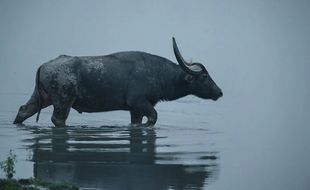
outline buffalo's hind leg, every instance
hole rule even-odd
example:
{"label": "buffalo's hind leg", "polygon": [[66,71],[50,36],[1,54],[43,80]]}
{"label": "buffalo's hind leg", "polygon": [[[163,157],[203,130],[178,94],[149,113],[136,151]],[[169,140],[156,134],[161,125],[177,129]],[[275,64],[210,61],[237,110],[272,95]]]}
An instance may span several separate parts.
{"label": "buffalo's hind leg", "polygon": [[[46,107],[50,105],[51,103],[48,94],[42,90],[40,91],[38,91],[35,87],[35,89],[31,97],[25,105],[20,106],[18,113],[13,123],[16,124],[20,124],[27,119],[32,116],[39,111],[40,105],[41,107],[41,109]],[[41,104],[40,102],[41,100]]]}
{"label": "buffalo's hind leg", "polygon": [[53,113],[51,120],[55,126],[56,127],[64,127],[66,126],[65,122],[68,117],[70,110],[75,100],[75,99],[72,98],[72,100],[56,100],[54,99],[52,104],[54,108]]}

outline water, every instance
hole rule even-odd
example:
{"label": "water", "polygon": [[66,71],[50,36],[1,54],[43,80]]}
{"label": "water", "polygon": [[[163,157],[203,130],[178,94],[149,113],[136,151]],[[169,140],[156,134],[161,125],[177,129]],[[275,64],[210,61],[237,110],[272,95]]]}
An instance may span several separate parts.
{"label": "water", "polygon": [[[60,182],[64,181],[73,183],[83,188],[112,189],[202,189],[217,179],[219,174],[219,163],[220,155],[214,139],[220,132],[206,123],[203,115],[190,111],[186,111],[186,107],[191,106],[200,107],[200,100],[194,99],[173,102],[174,108],[170,108],[171,103],[164,103],[159,106],[158,111],[161,118],[155,128],[137,127],[128,126],[129,114],[125,112],[112,112],[96,114],[77,114],[73,109],[68,120],[69,127],[61,128],[53,128],[50,119],[51,109],[44,110],[39,123],[35,123],[33,118],[28,119],[24,125],[16,126],[11,123],[16,111],[15,103],[6,101],[1,111],[1,146],[1,159],[3,160],[11,148],[17,156],[16,177],[33,177],[54,182]],[[23,99],[24,94],[1,94],[1,99]],[[161,122],[169,117],[174,118],[165,124]],[[195,123],[189,120],[193,116]],[[176,118],[184,118],[179,120]]]}
{"label": "water", "polygon": [[[153,128],[128,127],[129,113],[121,111],[79,115],[72,109],[68,121],[69,128],[53,128],[50,120],[51,108],[43,110],[39,123],[35,123],[33,118],[28,119],[22,127],[11,124],[19,104],[28,98],[27,94],[1,93],[2,104],[0,110],[0,157],[3,161],[10,149],[17,155],[16,178],[33,177],[55,182],[67,181],[78,185],[83,188],[108,189],[297,189],[306,190],[310,185],[309,181],[310,171],[308,163],[310,159],[310,151],[306,145],[309,141],[309,131],[306,118],[300,112],[298,117],[291,113],[291,118],[280,117],[283,113],[279,110],[270,116],[267,109],[264,114],[258,110],[246,113],[242,112],[245,117],[241,117],[239,112],[227,107],[228,102],[223,99],[216,102],[200,100],[191,96],[172,102],[162,102],[156,108],[159,114],[158,124]],[[0,176],[4,178],[4,173],[0,172]]]}
{"label": "water", "polygon": [[[285,1],[281,0],[239,1],[138,1],[61,1],[12,1],[0,1],[0,160],[5,159],[10,149],[17,155],[16,178],[35,177],[51,181],[67,181],[75,183],[84,188],[111,189],[162,189],[255,190],[310,190],[310,184],[310,116],[310,90],[309,86],[310,56],[310,10],[310,1]],[[81,115],[72,110],[68,120],[68,128],[54,129],[50,120],[52,108],[42,110],[39,123],[35,123],[35,118],[28,119],[23,126],[11,125],[20,105],[25,103],[31,94],[34,86],[35,72],[39,65],[62,54],[74,55],[104,55],[121,51],[139,50],[162,56],[176,62],[171,45],[171,36],[176,37],[181,51],[185,59],[204,64],[213,78],[225,94],[218,102],[200,100],[191,96],[172,102],[163,102],[156,106],[159,119],[154,128],[128,128],[129,114],[121,111]],[[0,171],[0,177],[5,177],[4,173]]]}

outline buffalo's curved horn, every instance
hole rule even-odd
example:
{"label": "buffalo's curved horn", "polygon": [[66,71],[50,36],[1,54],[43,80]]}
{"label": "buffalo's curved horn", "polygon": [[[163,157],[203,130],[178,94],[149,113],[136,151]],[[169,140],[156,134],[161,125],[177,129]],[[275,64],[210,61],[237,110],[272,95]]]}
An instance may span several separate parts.
{"label": "buffalo's curved horn", "polygon": [[174,36],[173,38],[173,48],[175,56],[179,64],[184,71],[190,74],[194,75],[198,75],[205,71],[205,67],[202,64],[198,63],[189,63],[184,60],[178,48]]}

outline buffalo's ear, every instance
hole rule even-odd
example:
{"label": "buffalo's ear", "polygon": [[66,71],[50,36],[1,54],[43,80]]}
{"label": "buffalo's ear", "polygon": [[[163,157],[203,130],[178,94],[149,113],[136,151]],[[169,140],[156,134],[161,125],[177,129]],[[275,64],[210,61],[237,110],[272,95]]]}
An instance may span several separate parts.
{"label": "buffalo's ear", "polygon": [[186,82],[191,83],[195,80],[195,77],[189,74],[186,74],[184,79],[185,79]]}

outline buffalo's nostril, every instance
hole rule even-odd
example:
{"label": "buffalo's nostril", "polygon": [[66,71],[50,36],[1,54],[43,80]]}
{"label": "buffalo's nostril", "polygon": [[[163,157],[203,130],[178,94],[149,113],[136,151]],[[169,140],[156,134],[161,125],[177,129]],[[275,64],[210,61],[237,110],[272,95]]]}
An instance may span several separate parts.
{"label": "buffalo's nostril", "polygon": [[223,92],[221,91],[220,90],[219,96],[222,97],[223,96]]}

